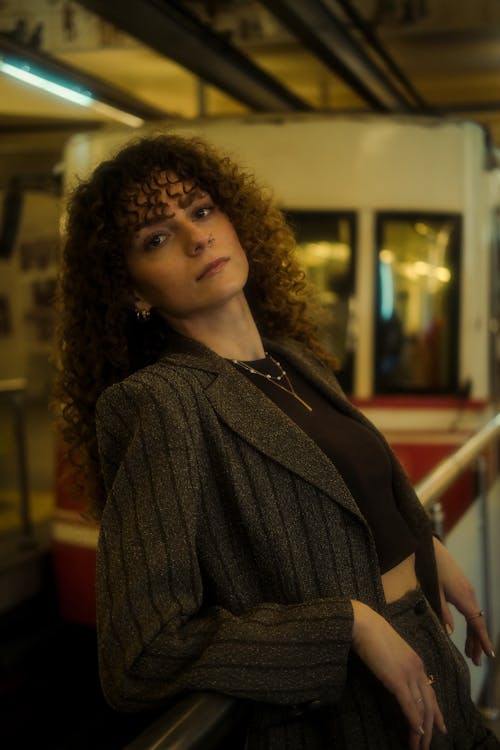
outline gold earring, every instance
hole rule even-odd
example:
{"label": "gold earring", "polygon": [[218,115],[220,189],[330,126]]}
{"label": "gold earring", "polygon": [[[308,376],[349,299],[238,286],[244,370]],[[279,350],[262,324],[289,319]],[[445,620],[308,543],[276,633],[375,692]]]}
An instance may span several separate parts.
{"label": "gold earring", "polygon": [[142,322],[146,322],[150,319],[151,315],[151,311],[148,309],[136,309],[136,317],[138,321]]}

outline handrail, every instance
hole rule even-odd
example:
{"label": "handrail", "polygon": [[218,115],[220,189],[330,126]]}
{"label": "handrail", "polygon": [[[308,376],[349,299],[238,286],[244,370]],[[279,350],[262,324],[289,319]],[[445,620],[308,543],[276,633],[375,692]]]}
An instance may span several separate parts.
{"label": "handrail", "polygon": [[[489,632],[493,633],[491,565],[490,556],[488,486],[488,467],[484,452],[489,446],[500,439],[500,412],[453,454],[439,463],[415,488],[422,503],[431,517],[434,531],[441,535],[445,534],[444,515],[440,499],[444,491],[474,462],[474,468],[476,499],[481,537],[480,549],[482,586],[486,625]],[[495,704],[494,674],[491,662],[488,662],[483,690],[483,704],[480,709],[486,719],[498,719],[499,711]]]}
{"label": "handrail", "polygon": [[127,750],[210,750],[216,747],[237,723],[241,715],[241,703],[235,699],[215,693],[197,692],[183,697],[168,709],[124,749]]}
{"label": "handrail", "polygon": [[[241,703],[232,698],[214,693],[199,693],[188,694],[173,705],[126,747],[125,750],[210,750],[235,726],[240,717]],[[428,509],[471,463],[496,439],[500,439],[500,412],[451,456],[439,463],[415,488],[422,503]]]}
{"label": "handrail", "polygon": [[415,487],[416,492],[425,508],[428,509],[442,494],[485,449],[490,444],[496,440],[500,439],[500,412],[491,420],[452,455],[444,459],[422,480]]}

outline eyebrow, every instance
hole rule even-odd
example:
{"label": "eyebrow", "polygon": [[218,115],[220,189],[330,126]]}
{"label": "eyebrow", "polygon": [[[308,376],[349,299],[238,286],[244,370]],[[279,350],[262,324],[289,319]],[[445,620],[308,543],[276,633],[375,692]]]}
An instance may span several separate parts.
{"label": "eyebrow", "polygon": [[[177,203],[180,208],[184,209],[189,207],[194,202],[199,199],[203,199],[207,197],[207,193],[199,188],[197,187],[178,199]],[[134,234],[138,234],[141,230],[160,223],[175,216],[175,210],[172,213],[155,215],[140,222],[134,228]],[[170,208],[171,204],[166,203],[164,205]]]}
{"label": "eyebrow", "polygon": [[151,226],[162,223],[167,219],[173,218],[175,216],[175,212],[170,214],[156,215],[137,224],[135,226],[133,230],[134,234],[138,234],[142,230]]}
{"label": "eyebrow", "polygon": [[179,197],[178,204],[181,208],[186,208],[190,206],[195,200],[200,199],[207,197],[207,193],[198,187],[194,187],[194,188],[183,196]]}

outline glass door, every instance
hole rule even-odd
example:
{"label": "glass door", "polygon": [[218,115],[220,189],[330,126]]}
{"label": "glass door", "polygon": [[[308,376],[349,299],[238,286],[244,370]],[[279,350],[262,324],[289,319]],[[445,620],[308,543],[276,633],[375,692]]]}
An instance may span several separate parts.
{"label": "glass door", "polygon": [[286,215],[297,236],[299,258],[309,280],[317,290],[324,313],[323,337],[325,345],[338,359],[340,370],[337,374],[342,386],[347,393],[352,392],[352,386],[355,342],[350,326],[355,274],[355,212],[313,211],[287,211]]}
{"label": "glass door", "polygon": [[375,337],[375,389],[377,393],[415,393],[444,394],[457,392],[457,379],[459,328],[459,268],[461,240],[461,217],[456,215],[380,213],[377,217],[377,299]]}

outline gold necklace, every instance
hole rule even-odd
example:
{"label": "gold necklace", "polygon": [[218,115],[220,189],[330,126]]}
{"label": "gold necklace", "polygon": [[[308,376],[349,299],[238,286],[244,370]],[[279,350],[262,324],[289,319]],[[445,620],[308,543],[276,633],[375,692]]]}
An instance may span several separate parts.
{"label": "gold necklace", "polygon": [[[298,395],[289,378],[285,370],[279,362],[267,352],[265,352],[265,357],[269,359],[280,371],[280,374],[274,377],[268,373],[263,373],[249,365],[243,361],[232,359],[233,364],[239,365],[241,367],[252,374],[261,376],[277,387],[291,395],[309,411],[312,412],[312,407]],[[285,386],[281,381],[286,384]]]}

